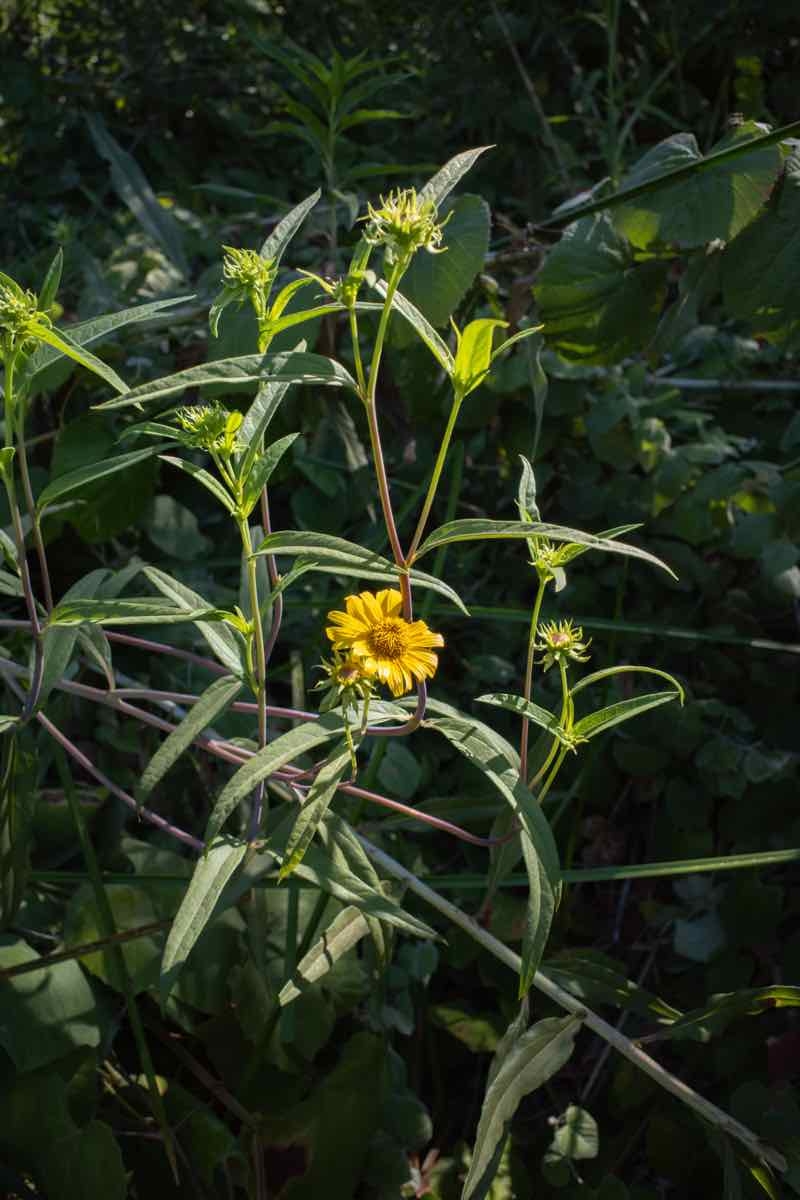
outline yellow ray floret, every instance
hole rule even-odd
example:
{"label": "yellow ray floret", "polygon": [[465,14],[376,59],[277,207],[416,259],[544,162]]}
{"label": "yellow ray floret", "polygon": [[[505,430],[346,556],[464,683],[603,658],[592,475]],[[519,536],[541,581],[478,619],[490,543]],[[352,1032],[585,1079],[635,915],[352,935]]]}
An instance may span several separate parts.
{"label": "yellow ray floret", "polygon": [[345,597],[346,612],[333,611],[328,614],[331,625],[325,630],[335,649],[346,651],[360,660],[364,671],[389,687],[395,697],[412,690],[414,682],[433,676],[437,668],[438,658],[431,648],[444,646],[443,635],[431,631],[422,620],[410,622],[402,617],[402,598],[399,590],[385,589],[375,594],[367,591]]}

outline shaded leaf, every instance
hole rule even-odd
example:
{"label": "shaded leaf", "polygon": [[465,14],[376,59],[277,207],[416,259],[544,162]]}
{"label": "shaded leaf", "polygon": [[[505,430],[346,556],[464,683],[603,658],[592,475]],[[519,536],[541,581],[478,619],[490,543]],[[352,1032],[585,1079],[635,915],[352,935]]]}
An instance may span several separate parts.
{"label": "shaded leaf", "polygon": [[[197,627],[211,649],[222,664],[233,674],[241,677],[245,675],[244,654],[244,643],[232,628],[222,623],[211,623],[207,621],[196,620]],[[158,568],[146,565],[140,569],[146,578],[165,596],[186,612],[196,611],[210,606],[204,598]]]}
{"label": "shaded leaf", "polygon": [[337,960],[359,942],[369,931],[369,925],[360,910],[349,905],[339,913],[312,948],[301,960],[295,969],[292,979],[284,985],[278,996],[279,1003],[284,1007],[300,995],[304,988],[322,978],[333,966]]}
{"label": "shaded leaf", "polygon": [[353,761],[353,751],[345,740],[331,751],[321,766],[306,797],[301,805],[288,839],[279,876],[280,880],[287,878],[298,866],[329,806],[346,771]]}

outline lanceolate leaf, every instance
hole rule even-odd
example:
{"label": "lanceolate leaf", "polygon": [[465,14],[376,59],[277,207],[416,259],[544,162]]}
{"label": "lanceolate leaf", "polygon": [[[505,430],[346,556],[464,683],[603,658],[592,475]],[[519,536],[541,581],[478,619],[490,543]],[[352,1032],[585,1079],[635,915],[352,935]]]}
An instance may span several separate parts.
{"label": "lanceolate leaf", "polygon": [[671,691],[669,692],[653,693],[620,701],[588,715],[575,723],[572,731],[576,736],[591,739],[611,727],[639,715],[644,712],[679,698],[679,693]]}
{"label": "lanceolate leaf", "polygon": [[[241,676],[245,675],[244,660],[244,644],[234,629],[226,625],[198,620],[196,626],[217,658],[233,675]],[[144,566],[141,571],[157,589],[177,606],[188,612],[206,607],[210,607],[203,597],[166,573],[152,566]]]}
{"label": "lanceolate leaf", "polygon": [[748,989],[734,993],[725,993],[712,996],[706,1005],[683,1014],[652,1038],[686,1036],[705,1041],[712,1035],[722,1032],[732,1020],[745,1016],[757,1015],[772,1008],[800,1006],[800,987],[784,985],[773,985],[764,988]]}
{"label": "lanceolate leaf", "polygon": [[369,931],[367,920],[357,907],[347,906],[334,919],[316,943],[302,959],[296,968],[292,979],[285,984],[278,996],[279,1003],[284,1006],[297,998],[306,987],[324,976],[339,958],[359,942]]}
{"label": "lanceolate leaf", "polygon": [[[424,722],[425,727],[437,730],[493,783],[517,816],[521,828],[523,853],[529,880],[530,894],[522,951],[522,966],[519,987],[521,996],[530,988],[547,940],[560,889],[560,868],[557,849],[549,824],[533,795],[519,779],[519,759],[514,750],[492,729],[473,718],[453,712],[453,715],[432,718]],[[440,712],[444,706],[437,704],[436,709]]]}
{"label": "lanceolate leaf", "polygon": [[459,541],[509,539],[528,539],[534,536],[544,536],[553,541],[581,544],[588,549],[595,549],[641,559],[662,568],[675,578],[670,568],[658,558],[646,551],[634,546],[569,528],[535,522],[508,522],[476,518],[450,522],[433,531],[418,549],[417,558],[440,546]]}
{"label": "lanceolate leaf", "polygon": [[523,717],[527,717],[531,721],[553,735],[564,745],[571,746],[571,742],[559,725],[558,717],[554,714],[530,701],[526,701],[524,697],[508,693],[493,693],[483,695],[476,698],[477,703],[485,703],[514,712]]}
{"label": "lanceolate leaf", "polygon": [[291,210],[280,222],[264,242],[260,250],[260,257],[264,259],[274,259],[276,266],[279,263],[286,248],[294,235],[300,227],[308,214],[320,199],[321,191],[317,190]]}
{"label": "lanceolate leaf", "polygon": [[629,1010],[652,1020],[674,1021],[681,1017],[681,1013],[659,997],[647,991],[639,984],[627,978],[624,968],[605,955],[592,950],[567,950],[543,962],[540,970],[550,979],[593,1007],[597,1004],[609,1004],[624,1010]]}
{"label": "lanceolate leaf", "polygon": [[153,456],[163,449],[163,445],[156,445],[93,463],[56,477],[46,486],[38,497],[37,506],[40,512],[47,506],[69,494],[89,484],[132,466]]}
{"label": "lanceolate leaf", "polygon": [[234,843],[223,838],[211,844],[204,856],[199,859],[168,936],[162,962],[160,985],[162,1003],[167,998],[194,945],[208,923],[226,885],[242,861],[247,851],[246,843]]}
{"label": "lanceolate leaf", "polygon": [[127,599],[64,599],[52,610],[49,626],[71,626],[86,622],[108,625],[133,624],[174,624],[197,620],[222,621],[227,614],[212,608],[204,608],[188,610],[155,597],[136,597]]}
{"label": "lanceolate leaf", "polygon": [[453,157],[435,174],[421,190],[419,198],[431,201],[438,206],[472,167],[482,154],[493,147],[488,145],[463,152]]}
{"label": "lanceolate leaf", "polygon": [[670,682],[675,688],[682,703],[684,699],[684,691],[677,679],[669,673],[655,668],[645,666],[622,664],[603,669],[582,677],[570,689],[573,696],[589,686],[610,677],[620,674],[632,672],[636,673],[653,674]]}
{"label": "lanceolate leaf", "polygon": [[485,1177],[500,1142],[505,1137],[508,1125],[522,1099],[550,1079],[569,1059],[574,1048],[574,1040],[581,1023],[580,1017],[569,1016],[561,1018],[545,1018],[523,1034],[506,1054],[486,1092],[479,1121],[471,1164],[462,1193],[462,1200],[471,1200],[478,1192],[479,1185],[488,1183]]}
{"label": "lanceolate leaf", "polygon": [[301,861],[345,774],[353,761],[353,754],[346,740],[334,748],[328,755],[317,774],[306,798],[301,805],[287,842],[279,877],[281,881],[291,875]]}
{"label": "lanceolate leaf", "polygon": [[357,385],[346,369],[334,360],[317,354],[302,352],[255,354],[224,359],[196,366],[139,386],[116,399],[97,406],[100,409],[120,408],[150,404],[204,385],[222,385],[231,391],[264,381],[326,385],[348,388],[356,393]]}
{"label": "lanceolate leaf", "polygon": [[136,790],[137,800],[142,803],[182,753],[211,722],[232,703],[242,688],[242,681],[234,676],[223,676],[212,683],[175,729],[160,746],[143,771]]}
{"label": "lanceolate leaf", "polygon": [[263,488],[268,482],[273,472],[283,456],[300,434],[294,433],[279,439],[266,448],[263,454],[257,457],[246,478],[246,484],[244,496],[244,506],[248,516],[258,500]]}
{"label": "lanceolate leaf", "polygon": [[251,794],[257,785],[299,756],[344,734],[344,726],[342,718],[328,713],[317,721],[301,725],[278,737],[262,749],[233,775],[216,800],[206,828],[206,841],[211,842],[222,828],[225,822],[241,801]]}
{"label": "lanceolate leaf", "polygon": [[[427,319],[412,302],[399,292],[395,292],[392,305],[414,329],[448,376],[452,375],[454,368],[454,361],[450,349]],[[379,294],[385,298],[388,288],[386,280],[376,278],[372,285]],[[368,278],[373,274],[369,272]]]}
{"label": "lanceolate leaf", "polygon": [[39,292],[39,307],[41,311],[47,312],[51,307],[56,299],[62,275],[64,258],[63,249],[59,247],[48,269]]}
{"label": "lanceolate leaf", "polygon": [[[400,571],[393,563],[374,552],[336,536],[310,531],[281,530],[268,535],[256,550],[256,554],[303,555],[314,561],[316,570],[382,582],[399,587]],[[450,586],[435,577],[412,568],[409,572],[412,585],[427,588],[447,597],[466,614],[466,608]]]}

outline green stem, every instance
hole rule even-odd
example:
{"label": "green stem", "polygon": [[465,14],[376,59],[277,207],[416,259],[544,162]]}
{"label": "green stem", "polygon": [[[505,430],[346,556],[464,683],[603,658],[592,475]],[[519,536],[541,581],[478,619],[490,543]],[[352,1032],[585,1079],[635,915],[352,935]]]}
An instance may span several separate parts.
{"label": "green stem", "polygon": [[366,378],[361,353],[359,340],[357,314],[355,308],[350,308],[348,313],[349,323],[357,381],[362,400],[366,398],[367,391]]}
{"label": "green stem", "polygon": [[17,458],[25,501],[31,523],[31,530],[39,563],[45,608],[49,614],[53,607],[53,597],[49,571],[38,512],[33,493],[28,467],[24,427],[24,406],[20,404],[17,426]]}
{"label": "green stem", "polygon": [[416,529],[406,558],[409,564],[413,561],[423,535],[439,484],[458,415],[464,396],[455,390],[452,406],[441,442],[426,496]]}
{"label": "green stem", "polygon": [[[538,586],[530,621],[523,694],[526,701],[530,701],[532,697],[536,633],[538,628],[540,613],[548,576],[540,573]],[[528,757],[529,745],[529,718],[523,716],[520,743],[520,778],[524,783],[527,778]]]}
{"label": "green stem", "polygon": [[[262,749],[267,743],[266,668],[266,658],[263,626],[260,609],[257,574],[257,560],[254,556],[249,525],[246,519],[240,518],[237,523],[246,560],[252,627],[249,658],[252,665],[252,685],[258,708],[258,735],[259,745]],[[249,840],[254,840],[260,832],[264,801],[265,788],[263,782],[257,786],[254,796],[249,827]]]}

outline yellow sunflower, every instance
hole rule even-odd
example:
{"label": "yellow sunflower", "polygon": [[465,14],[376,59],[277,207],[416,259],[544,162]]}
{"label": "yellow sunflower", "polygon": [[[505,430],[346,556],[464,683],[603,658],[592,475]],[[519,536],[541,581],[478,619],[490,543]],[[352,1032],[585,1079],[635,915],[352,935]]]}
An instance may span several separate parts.
{"label": "yellow sunflower", "polygon": [[364,671],[389,687],[394,696],[399,696],[411,690],[413,683],[434,675],[439,660],[431,648],[445,645],[442,635],[432,632],[422,620],[410,622],[402,618],[402,598],[399,590],[385,589],[375,594],[367,591],[345,597],[346,612],[333,611],[328,614],[331,624],[325,631],[335,650],[344,650],[361,660]]}

